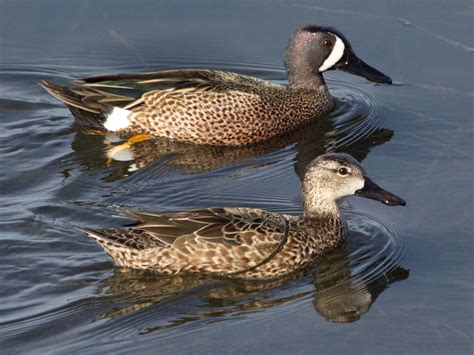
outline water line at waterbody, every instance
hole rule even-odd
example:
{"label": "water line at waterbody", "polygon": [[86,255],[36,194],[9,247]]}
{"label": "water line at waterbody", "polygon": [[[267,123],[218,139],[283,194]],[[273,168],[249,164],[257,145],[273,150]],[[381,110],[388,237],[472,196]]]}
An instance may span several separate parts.
{"label": "water line at waterbody", "polygon": [[[14,236],[3,240],[6,247],[19,253],[30,262],[17,267],[26,275],[39,268],[37,287],[23,282],[18,288],[19,310],[9,309],[9,316],[0,337],[9,340],[28,335],[42,344],[38,349],[49,349],[47,344],[41,342],[41,334],[54,330],[54,339],[60,336],[64,348],[79,348],[91,341],[99,345],[105,339],[125,344],[136,336],[148,337],[164,332],[187,334],[214,323],[245,321],[258,313],[264,319],[301,312],[309,305],[318,318],[332,322],[353,322],[365,314],[379,293],[391,283],[404,279],[398,276],[383,278],[398,270],[404,262],[403,234],[388,221],[344,207],[350,229],[345,245],[331,256],[315,261],[315,266],[279,280],[251,283],[196,276],[165,277],[145,272],[126,271],[116,268],[105,253],[80,230],[84,227],[107,228],[131,223],[123,214],[127,209],[163,213],[210,206],[251,207],[292,215],[301,214],[300,187],[306,164],[317,156],[329,151],[356,152],[356,159],[363,160],[373,147],[386,144],[394,133],[388,129],[383,138],[371,135],[385,128],[384,107],[371,86],[357,84],[350,78],[326,80],[338,104],[333,113],[290,134],[259,144],[242,147],[193,146],[157,138],[124,148],[121,137],[86,130],[76,125],[68,109],[40,89],[36,82],[44,79],[65,83],[74,78],[110,72],[140,72],[177,67],[214,67],[260,77],[286,86],[286,75],[281,64],[214,56],[164,56],[145,60],[147,65],[126,63],[127,56],[94,66],[74,66],[19,64],[5,66],[0,71],[6,90],[0,101],[0,110],[7,111],[11,105],[25,106],[20,116],[8,116],[5,124],[9,131],[9,145],[0,148],[5,164],[17,168],[16,174],[7,175],[3,182],[10,192],[25,200],[23,212],[13,214],[5,205],[5,227],[8,232],[15,231]],[[12,278],[19,277],[17,271],[8,272]]]}

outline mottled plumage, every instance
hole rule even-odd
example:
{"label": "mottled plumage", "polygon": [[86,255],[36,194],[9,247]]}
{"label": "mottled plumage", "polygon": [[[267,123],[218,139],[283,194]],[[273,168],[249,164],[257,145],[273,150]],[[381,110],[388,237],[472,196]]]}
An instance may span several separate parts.
{"label": "mottled plumage", "polygon": [[367,178],[364,171],[352,157],[344,154],[326,154],[315,159],[309,166],[304,179],[302,191],[304,207],[304,214],[300,216],[282,215],[258,209],[240,208],[214,208],[193,210],[174,214],[164,215],[136,212],[126,212],[128,216],[136,220],[136,224],[125,228],[97,230],[85,229],[89,236],[98,241],[118,266],[150,270],[169,275],[181,273],[205,273],[244,278],[268,278],[277,277],[301,268],[310,263],[315,256],[323,254],[341,244],[343,240],[343,224],[336,200],[354,194],[380,200],[389,205],[404,204],[404,201],[377,186]]}
{"label": "mottled plumage", "polygon": [[191,143],[221,145],[241,145],[262,141],[288,132],[315,119],[325,115],[333,109],[334,103],[322,76],[324,70],[339,69],[361,75],[373,81],[389,83],[391,79],[364,63],[356,57],[348,41],[335,29],[317,26],[306,26],[296,31],[290,40],[285,60],[289,81],[288,87],[241,74],[216,70],[196,69],[181,69],[142,74],[125,74],[98,76],[74,81],[72,86],[64,87],[44,80],[41,85],[51,94],[64,102],[82,125],[97,129],[113,131],[125,134],[148,134]]}

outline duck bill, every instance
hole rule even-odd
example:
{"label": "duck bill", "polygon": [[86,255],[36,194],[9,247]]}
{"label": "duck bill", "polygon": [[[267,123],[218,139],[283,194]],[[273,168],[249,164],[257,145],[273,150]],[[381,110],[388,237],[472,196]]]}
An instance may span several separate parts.
{"label": "duck bill", "polygon": [[363,77],[370,81],[378,83],[392,84],[392,79],[386,75],[374,68],[370,66],[356,56],[354,52],[350,50],[347,55],[345,59],[344,64],[338,67],[338,69],[356,75]]}
{"label": "duck bill", "polygon": [[405,206],[406,204],[405,200],[383,189],[368,178],[366,178],[364,186],[362,189],[356,191],[355,194],[356,195],[370,199],[373,199],[381,202],[389,206]]}

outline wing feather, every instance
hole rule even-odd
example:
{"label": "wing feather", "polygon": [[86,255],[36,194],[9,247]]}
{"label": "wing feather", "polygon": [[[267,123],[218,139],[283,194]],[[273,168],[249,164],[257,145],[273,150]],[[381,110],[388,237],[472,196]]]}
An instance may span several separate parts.
{"label": "wing feather", "polygon": [[196,69],[179,69],[177,70],[166,70],[153,73],[108,75],[91,77],[74,81],[75,86],[71,88],[78,96],[88,97],[87,102],[115,103],[117,106],[128,109],[134,109],[145,103],[147,97],[157,97],[163,95],[180,98],[180,95],[198,94],[208,92],[220,93],[230,90],[245,92],[249,93],[261,87],[269,87],[282,88],[281,86],[256,78],[235,73],[214,70]]}
{"label": "wing feather", "polygon": [[[168,250],[169,255],[175,255],[177,263],[181,263],[184,269],[206,267],[210,270],[225,270],[229,273],[237,273],[250,270],[268,261],[285,245],[288,235],[288,224],[284,216],[261,210],[241,208],[212,208],[195,210],[167,215],[160,215],[131,211],[127,211],[126,215],[137,220],[136,224],[124,229],[86,230],[89,235],[103,245],[106,250],[119,247],[125,247],[137,250]],[[113,243],[112,247],[106,243]]]}

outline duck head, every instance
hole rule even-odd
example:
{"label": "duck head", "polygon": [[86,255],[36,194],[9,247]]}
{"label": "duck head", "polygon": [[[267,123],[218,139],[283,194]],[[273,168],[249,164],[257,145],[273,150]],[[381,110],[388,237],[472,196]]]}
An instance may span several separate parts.
{"label": "duck head", "polygon": [[305,213],[313,214],[318,214],[332,211],[337,209],[336,201],[348,196],[355,195],[379,201],[389,206],[403,206],[407,203],[403,199],[380,187],[369,178],[363,168],[354,158],[349,155],[340,153],[329,153],[320,156],[313,160],[308,167],[304,179],[302,189]]}
{"label": "duck head", "polygon": [[299,29],[294,33],[289,42],[285,59],[285,65],[287,69],[290,83],[290,86],[309,86],[311,81],[320,77],[324,71],[337,69],[361,76],[373,82],[391,84],[392,82],[391,78],[367,64],[359,58],[357,56],[348,40],[338,31],[334,28],[314,25],[308,25]]}

